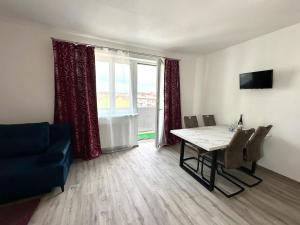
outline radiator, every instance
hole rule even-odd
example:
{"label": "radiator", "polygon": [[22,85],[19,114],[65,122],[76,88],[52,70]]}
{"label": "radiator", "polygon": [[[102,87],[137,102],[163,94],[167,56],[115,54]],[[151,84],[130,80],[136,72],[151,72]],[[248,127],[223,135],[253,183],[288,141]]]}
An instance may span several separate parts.
{"label": "radiator", "polygon": [[131,148],[138,145],[138,114],[132,115],[127,115],[108,117],[103,117],[99,118],[99,122],[100,138],[102,151],[105,153]]}

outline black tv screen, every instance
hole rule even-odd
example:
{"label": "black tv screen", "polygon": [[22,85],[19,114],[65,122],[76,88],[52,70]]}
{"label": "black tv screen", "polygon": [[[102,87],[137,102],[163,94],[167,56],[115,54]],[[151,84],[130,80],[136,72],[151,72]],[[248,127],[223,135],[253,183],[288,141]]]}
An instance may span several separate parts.
{"label": "black tv screen", "polygon": [[266,71],[262,71],[252,72],[240,74],[240,89],[259,89],[272,88],[273,84],[273,70],[264,70]]}

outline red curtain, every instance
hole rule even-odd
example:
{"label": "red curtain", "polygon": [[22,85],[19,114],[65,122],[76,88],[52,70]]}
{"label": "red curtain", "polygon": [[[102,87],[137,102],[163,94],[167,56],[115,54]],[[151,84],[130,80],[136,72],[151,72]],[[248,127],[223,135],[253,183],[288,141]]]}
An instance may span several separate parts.
{"label": "red curtain", "polygon": [[178,143],[180,139],[170,133],[170,130],[175,129],[181,129],[182,127],[181,115],[180,92],[179,66],[179,61],[172,59],[165,59],[164,86],[164,134],[166,141],[166,145],[172,145]]}
{"label": "red curtain", "polygon": [[73,146],[74,156],[78,158],[82,158],[86,160],[92,159],[98,157],[101,153],[97,111],[96,88],[95,62],[94,47],[66,42],[57,40],[52,40],[54,57],[55,81],[55,108],[54,123],[67,123],[71,125],[73,134]]}

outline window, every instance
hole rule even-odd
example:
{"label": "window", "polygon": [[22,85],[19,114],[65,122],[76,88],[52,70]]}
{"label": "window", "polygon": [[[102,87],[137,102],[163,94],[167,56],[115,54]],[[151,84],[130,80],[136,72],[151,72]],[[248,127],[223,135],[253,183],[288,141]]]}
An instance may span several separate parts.
{"label": "window", "polygon": [[96,61],[97,101],[98,110],[100,115],[107,115],[128,114],[132,113],[131,78],[130,68],[130,64],[121,62],[115,62],[115,60],[98,60]]}
{"label": "window", "polygon": [[130,68],[129,64],[127,64],[115,63],[115,108],[118,109],[128,109],[130,106]]}
{"label": "window", "polygon": [[102,109],[106,109],[106,110],[110,108],[110,79],[109,68],[109,64],[108,62],[98,61],[96,63],[96,75],[97,95],[97,102],[98,108]]}
{"label": "window", "polygon": [[139,64],[141,63],[137,64],[137,107],[140,108],[155,108],[156,106],[156,88],[157,76],[156,78],[157,72],[157,68],[155,65],[141,64]]}
{"label": "window", "polygon": [[[138,75],[141,83],[146,82],[150,79],[146,77],[156,75],[156,61],[147,60],[148,64],[143,64],[145,60],[130,57],[126,55],[117,55],[112,53],[101,51],[103,52],[96,52],[96,80],[98,113],[100,117],[123,115],[129,115],[137,112],[137,101],[138,103],[137,92]],[[146,84],[142,85],[145,89],[141,90],[149,96],[150,88],[152,92],[152,86],[156,84],[151,83],[149,88]],[[156,99],[150,100],[154,103]],[[141,79],[141,74],[143,75],[143,79]]]}

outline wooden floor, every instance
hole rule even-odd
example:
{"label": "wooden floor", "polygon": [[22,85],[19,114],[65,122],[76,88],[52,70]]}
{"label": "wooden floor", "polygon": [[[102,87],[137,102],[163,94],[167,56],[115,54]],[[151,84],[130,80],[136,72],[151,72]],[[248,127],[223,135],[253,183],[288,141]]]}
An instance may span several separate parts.
{"label": "wooden floor", "polygon": [[37,210],[30,221],[29,225],[97,225],[103,225],[107,224],[120,225],[126,224],[135,225],[143,224],[148,225],[158,225],[225,224],[232,225],[261,224],[265,225],[272,224],[300,224],[300,184],[278,175],[264,169],[259,169],[257,174],[264,179],[263,183],[256,187],[249,189],[234,198],[228,199],[216,190],[209,192],[178,166],[179,162],[179,156],[178,149],[165,148],[158,151],[154,148],[152,142],[142,142],[139,147],[129,151],[103,155],[98,159],[86,162],[82,161],[73,163],[64,194],[57,189],[43,197]]}

